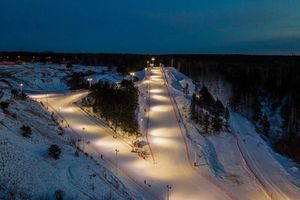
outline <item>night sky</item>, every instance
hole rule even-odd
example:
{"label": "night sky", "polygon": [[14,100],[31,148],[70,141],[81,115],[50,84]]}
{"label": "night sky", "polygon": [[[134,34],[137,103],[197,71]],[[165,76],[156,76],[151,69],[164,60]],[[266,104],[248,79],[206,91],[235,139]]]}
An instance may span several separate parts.
{"label": "night sky", "polygon": [[234,53],[257,54],[300,54],[300,0],[294,0],[155,0],[22,0],[0,0],[0,51],[14,51],[18,50],[29,51],[83,52],[132,53]]}

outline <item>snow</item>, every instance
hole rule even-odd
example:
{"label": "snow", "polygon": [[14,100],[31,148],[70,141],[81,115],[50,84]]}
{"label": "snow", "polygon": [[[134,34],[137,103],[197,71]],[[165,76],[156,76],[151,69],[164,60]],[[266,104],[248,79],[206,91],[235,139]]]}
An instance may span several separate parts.
{"label": "snow", "polygon": [[[4,198],[3,195],[10,193],[22,195],[26,195],[33,199],[54,199],[54,193],[58,190],[63,190],[65,194],[65,198],[74,199],[106,199],[110,197],[115,198],[130,199],[131,195],[127,188],[112,174],[110,169],[103,167],[103,165],[89,156],[79,153],[79,157],[74,156],[76,149],[70,143],[71,137],[67,130],[61,137],[58,133],[60,132],[54,121],[52,121],[50,114],[44,111],[42,107],[36,102],[29,99],[25,100],[9,98],[10,105],[7,111],[0,110],[0,184],[0,199]],[[47,148],[53,144],[58,144],[62,150],[61,158],[57,160],[51,159],[47,154]],[[20,132],[21,125],[27,125],[31,127],[33,133],[30,138],[23,137]],[[12,117],[14,113],[17,117]]]}
{"label": "snow", "polygon": [[[296,164],[286,158],[274,152],[268,143],[264,142],[256,132],[254,126],[239,114],[238,118],[236,113],[232,113],[230,124],[233,132],[237,133],[237,127],[239,127],[238,132],[243,133],[240,139],[235,138],[233,134],[224,132],[219,134],[206,136],[202,134],[200,129],[188,118],[189,112],[190,97],[191,93],[186,97],[180,90],[186,82],[190,85],[192,82],[189,78],[182,75],[173,68],[166,68],[167,77],[172,87],[172,94],[178,105],[178,107],[184,121],[186,134],[194,149],[198,152],[199,163],[208,166],[208,170],[232,192],[241,199],[258,199],[253,196],[259,197],[259,199],[265,198],[288,199],[297,199],[300,194],[299,185],[300,179]],[[226,95],[226,91],[211,89],[214,96],[222,100],[228,100],[228,96]],[[240,143],[245,137],[251,137],[252,145],[248,145],[242,146],[242,149],[238,148]],[[214,88],[219,83],[214,83],[211,79],[207,85],[210,88]],[[243,155],[248,155],[248,152],[252,157]],[[202,83],[207,82],[203,79]],[[255,167],[252,163],[256,163]],[[193,85],[191,87],[193,92]],[[259,149],[257,146],[259,142]]]}
{"label": "snow", "polygon": [[8,83],[14,88],[20,90],[19,84],[24,83],[23,90],[29,93],[63,92],[67,92],[69,89],[66,83],[67,79],[75,72],[82,72],[92,74],[85,77],[87,78],[93,78],[93,83],[98,82],[100,79],[111,83],[115,83],[120,82],[123,78],[123,76],[114,70],[109,70],[109,68],[105,66],[91,66],[73,65],[73,68],[68,69],[65,64],[55,64],[33,63],[34,64],[28,63],[30,64],[14,65],[0,65],[0,75],[1,77],[0,82],[0,86]]}
{"label": "snow", "polygon": [[299,185],[300,181],[299,176],[299,172],[290,170],[285,168],[286,164],[282,165],[278,160],[278,156],[273,156],[276,154],[267,142],[266,142],[256,133],[254,125],[245,118],[240,115],[236,113],[231,113],[231,119],[230,123],[233,130],[243,142],[243,147],[248,158],[251,161],[250,164],[253,169],[259,176],[261,180],[267,189],[272,195],[282,199],[295,199],[299,197]]}
{"label": "snow", "polygon": [[[0,94],[1,101],[10,101],[9,113],[16,113],[16,118],[0,110],[0,175],[6,187],[18,182],[18,191],[25,191],[37,198],[52,196],[57,189],[63,189],[71,199],[108,199],[111,195],[117,199],[165,199],[167,195],[166,185],[172,186],[169,199],[243,199],[247,200],[260,199],[297,199],[300,195],[300,175],[299,166],[287,158],[274,152],[269,143],[263,140],[255,130],[254,125],[238,113],[230,112],[230,125],[231,131],[208,135],[204,135],[199,126],[189,119],[189,107],[191,96],[195,88],[193,81],[173,68],[155,68],[134,73],[140,79],[136,84],[140,91],[139,102],[140,110],[138,117],[142,134],[141,140],[145,142],[145,148],[149,154],[145,160],[132,151],[130,138],[125,138],[115,134],[102,120],[94,117],[74,103],[88,95],[87,91],[70,92],[65,84],[66,77],[76,71],[91,71],[92,81],[105,80],[115,84],[123,78],[120,74],[103,66],[89,67],[74,65],[71,71],[63,65],[49,64],[28,64],[28,66],[20,65],[1,66],[1,75],[0,86],[3,90]],[[221,99],[227,106],[231,88],[217,78],[200,81],[208,87],[215,97]],[[29,96],[37,101],[42,101],[46,108],[41,108],[39,103],[29,100],[12,100],[10,93],[10,84],[17,89],[23,81],[25,91],[38,94]],[[58,160],[52,160],[47,155],[47,148],[54,143],[62,147],[62,157]],[[33,128],[32,138],[21,137],[19,128],[23,123]],[[65,130],[63,136],[57,135],[60,131],[56,123],[52,121],[49,113],[54,112],[54,116],[59,120],[64,119],[59,125]],[[88,156],[81,153],[79,157],[73,156],[76,149],[69,143],[81,139],[77,144]],[[189,84],[189,93],[186,97],[181,90]],[[193,166],[194,160],[197,165]]]}

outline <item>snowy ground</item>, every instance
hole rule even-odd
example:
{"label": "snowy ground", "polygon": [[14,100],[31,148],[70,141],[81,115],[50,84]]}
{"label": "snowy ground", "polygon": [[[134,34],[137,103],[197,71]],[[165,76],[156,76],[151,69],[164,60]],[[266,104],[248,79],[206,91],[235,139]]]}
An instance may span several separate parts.
{"label": "snowy ground", "polygon": [[[61,132],[49,113],[45,111],[38,103],[30,99],[24,100],[6,97],[10,103],[9,107],[6,112],[0,109],[0,190],[0,200],[6,194],[10,193],[26,195],[33,199],[54,199],[54,194],[56,190],[63,190],[65,194],[65,199],[107,199],[111,197],[119,199],[130,199],[131,195],[124,185],[106,168],[102,166],[99,162],[80,152],[78,158],[75,154],[76,148],[70,144],[73,137],[66,131],[62,136],[57,133]],[[51,144],[58,144],[62,150],[61,158],[57,160],[52,159],[47,155],[47,150]],[[30,126],[33,132],[31,138],[26,138],[21,135],[20,127],[24,125]]]}
{"label": "snowy ground", "polygon": [[15,88],[20,89],[20,84],[24,83],[23,90],[29,93],[35,93],[58,92],[64,92],[68,91],[68,87],[66,84],[67,79],[75,72],[82,72],[91,75],[87,75],[86,78],[93,78],[93,83],[97,82],[100,79],[111,83],[115,83],[120,81],[123,77],[119,74],[113,71],[108,71],[108,67],[102,66],[91,66],[73,65],[73,68],[68,69],[65,64],[52,64],[36,63],[34,64],[10,65],[0,65],[0,84]]}
{"label": "snowy ground", "polygon": [[[193,92],[193,84],[190,79],[172,68],[167,68],[166,73],[169,81],[172,86],[172,93],[178,105],[182,118],[185,122],[187,136],[193,147],[196,149],[203,160],[200,159],[199,164],[204,163],[213,174],[227,188],[235,194],[241,199],[298,199],[300,192],[299,184],[300,180],[299,175],[299,166],[288,159],[276,153],[270,148],[269,144],[262,140],[251,123],[247,119],[236,113],[231,113],[230,127],[233,133],[222,133],[218,135],[208,136],[204,136],[196,125],[187,118],[184,117],[188,115],[189,109],[190,95],[184,97],[181,90],[188,82]],[[226,95],[218,90],[217,94],[218,98],[227,100]],[[210,88],[217,88],[216,85],[210,84]]]}
{"label": "snowy ground", "polygon": [[[73,134],[66,128],[65,133],[62,137],[57,125],[52,119],[50,113],[37,102],[30,99],[24,100],[18,98],[14,98],[11,94],[11,89],[14,88],[20,91],[19,83],[23,83],[23,90],[28,94],[50,92],[49,97],[58,93],[65,93],[69,91],[66,82],[68,76],[75,72],[89,72],[89,76],[95,82],[101,79],[113,83],[119,82],[123,77],[119,74],[112,71],[108,73],[106,67],[87,67],[78,65],[74,65],[72,69],[66,69],[65,65],[51,64],[37,64],[13,65],[0,65],[0,102],[5,101],[10,103],[8,111],[0,110],[0,200],[5,195],[9,193],[27,195],[32,199],[55,199],[54,194],[56,190],[63,190],[67,199],[112,199],[110,198],[122,199],[139,198],[138,195],[132,194],[116,177],[111,171],[113,170],[101,160],[97,160],[90,155],[80,152],[78,158],[75,154],[77,147],[73,145],[76,141]],[[48,157],[47,150],[51,144],[56,144],[60,146],[62,150],[62,157],[58,160],[54,160]],[[33,132],[31,138],[26,138],[21,135],[20,126],[25,125],[30,126]],[[81,148],[81,143],[75,144]]]}
{"label": "snowy ground", "polygon": [[[139,120],[143,140],[147,142],[144,148],[150,153],[146,160],[131,152],[132,148],[130,141],[121,137],[115,137],[115,133],[102,121],[91,116],[73,103],[88,95],[86,91],[69,92],[64,82],[65,78],[74,71],[93,70],[93,79],[104,79],[116,83],[123,77],[113,72],[109,74],[101,73],[106,67],[90,68],[75,66],[72,72],[61,65],[45,65],[39,64],[26,67],[24,71],[20,71],[21,66],[5,66],[1,72],[0,87],[5,88],[12,86],[18,87],[20,82],[25,82],[24,90],[33,93],[45,93],[30,96],[39,101],[43,101],[46,107],[59,118],[66,133],[63,137],[57,135],[57,127],[51,125],[52,121],[49,114],[44,111],[42,117],[30,113],[38,109],[39,104],[30,102],[26,104],[22,101],[16,103],[12,112],[17,113],[17,120],[0,112],[1,130],[1,148],[10,162],[19,163],[11,158],[15,155],[21,154],[20,162],[13,170],[18,169],[15,177],[20,177],[29,170],[31,165],[25,163],[34,163],[40,173],[27,173],[28,179],[33,181],[32,186],[36,184],[40,189],[37,195],[53,195],[55,190],[62,189],[71,193],[72,197],[82,199],[94,197],[107,199],[107,195],[112,195],[118,199],[125,199],[130,197],[149,199],[165,199],[169,193],[170,199],[240,199],[245,200],[262,199],[297,199],[300,195],[299,185],[300,179],[299,167],[288,159],[275,153],[259,136],[249,121],[235,113],[231,113],[230,127],[233,133],[225,132],[215,135],[206,136],[201,133],[201,129],[189,120],[188,116],[191,93],[187,96],[182,93],[182,89],[188,82],[190,90],[195,90],[192,80],[172,68],[165,68],[165,74],[161,67],[141,72],[135,74],[142,80],[135,84],[139,87],[140,93],[139,103],[140,107]],[[63,147],[62,158],[58,161],[49,160],[45,154],[50,143],[57,143]],[[94,158],[92,160],[82,155],[74,157],[74,148],[69,146],[68,142],[74,138],[82,141],[77,145]],[[19,133],[19,126],[25,122],[36,128],[31,139],[23,138]],[[1,100],[10,100],[10,92],[4,89],[0,93]],[[218,90],[218,98],[225,101],[228,97],[225,90]],[[40,174],[47,175],[48,171],[53,180],[39,179]],[[52,190],[47,190],[42,181],[49,181]],[[211,82],[210,88],[222,87],[221,83],[215,85]],[[30,183],[24,181],[21,189]],[[172,186],[169,191],[165,185]],[[10,156],[9,152],[17,152]],[[24,171],[20,163],[24,164]],[[28,118],[33,119],[28,122]]]}

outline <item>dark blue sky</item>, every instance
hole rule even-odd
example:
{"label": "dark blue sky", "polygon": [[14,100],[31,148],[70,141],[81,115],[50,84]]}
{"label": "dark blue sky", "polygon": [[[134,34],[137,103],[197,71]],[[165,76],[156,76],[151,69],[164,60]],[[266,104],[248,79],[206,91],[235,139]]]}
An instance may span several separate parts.
{"label": "dark blue sky", "polygon": [[72,52],[106,52],[141,53],[240,53],[263,54],[300,54],[300,0],[294,0],[155,0],[28,0],[0,0],[0,50],[45,51]]}

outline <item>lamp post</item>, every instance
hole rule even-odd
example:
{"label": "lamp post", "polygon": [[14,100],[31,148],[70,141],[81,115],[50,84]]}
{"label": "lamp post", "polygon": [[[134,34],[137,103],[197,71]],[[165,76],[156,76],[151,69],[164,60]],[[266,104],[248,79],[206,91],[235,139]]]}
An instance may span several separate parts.
{"label": "lamp post", "polygon": [[119,149],[115,149],[116,155],[115,153],[116,157],[116,173],[118,173],[118,159],[117,154],[118,156]]}
{"label": "lamp post", "polygon": [[197,165],[197,155],[195,151],[194,158],[194,164],[193,162],[195,168]]}
{"label": "lamp post", "polygon": [[154,68],[155,66],[155,60],[157,60],[153,57],[152,56],[151,60],[153,63]]}
{"label": "lamp post", "polygon": [[133,72],[130,73],[130,75],[133,82],[133,79],[135,75],[135,73]]}
{"label": "lamp post", "polygon": [[170,185],[166,185],[167,189],[167,200],[169,200],[169,193],[172,188]]}
{"label": "lamp post", "polygon": [[82,142],[83,146],[83,150],[84,152],[85,142],[85,137],[84,130],[85,132],[85,127],[82,128],[83,138],[83,144]]}
{"label": "lamp post", "polygon": [[20,83],[19,85],[20,87],[20,91],[22,95],[23,92],[23,83]]}
{"label": "lamp post", "polygon": [[87,80],[89,83],[89,88],[91,88],[91,84],[93,79],[92,78],[88,78]]}

